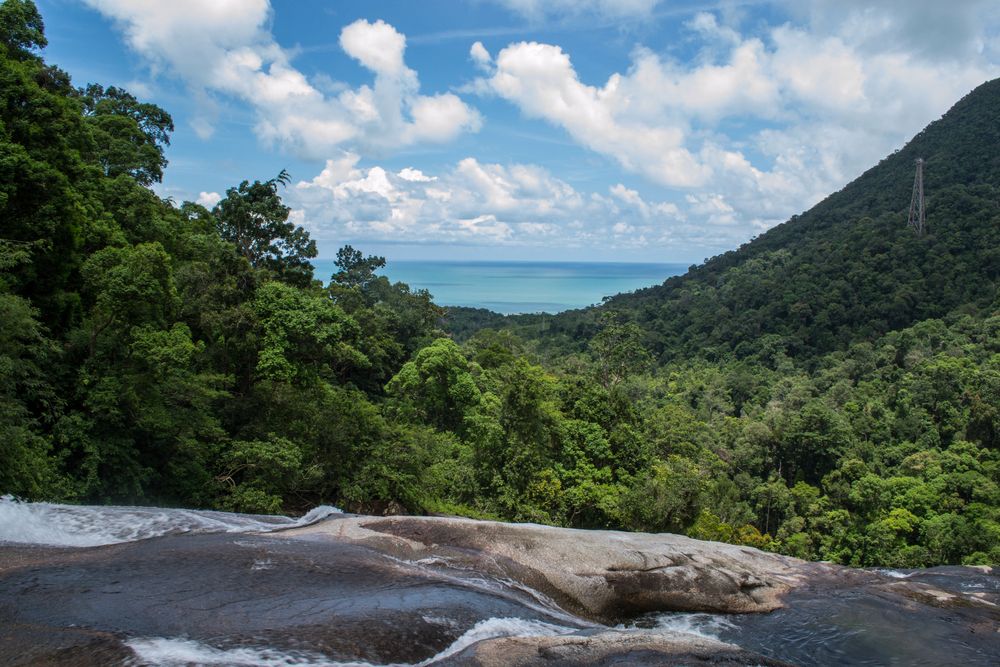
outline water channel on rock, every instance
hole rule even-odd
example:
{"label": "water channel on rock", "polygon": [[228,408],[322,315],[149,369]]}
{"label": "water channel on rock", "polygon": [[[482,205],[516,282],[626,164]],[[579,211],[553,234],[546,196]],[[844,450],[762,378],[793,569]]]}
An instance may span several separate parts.
{"label": "water channel on rock", "polygon": [[[547,595],[519,581],[451,563],[447,558],[406,559],[337,539],[283,535],[282,529],[347,520],[333,508],[320,509],[301,519],[144,508],[94,508],[0,501],[0,664],[281,665],[491,664],[476,651],[497,638],[544,638],[551,664],[586,664],[589,637],[618,652],[604,664],[747,664],[1000,665],[1000,635],[995,605],[1000,597],[1000,577],[991,571],[960,567],[889,573],[869,572],[848,578],[853,583],[808,582],[788,594],[784,609],[759,614],[655,613],[609,625],[568,613]],[[658,640],[680,647],[676,663],[643,647]]]}

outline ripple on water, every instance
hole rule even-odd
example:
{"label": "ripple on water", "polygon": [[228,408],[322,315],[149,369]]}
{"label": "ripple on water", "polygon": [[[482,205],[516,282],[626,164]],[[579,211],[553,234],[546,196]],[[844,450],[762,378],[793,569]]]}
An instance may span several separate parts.
{"label": "ripple on water", "polygon": [[335,507],[320,506],[298,519],[280,516],[252,515],[202,510],[117,506],[81,506],[47,503],[18,502],[10,496],[1,496],[0,501],[0,542],[51,546],[88,547],[135,541],[166,535],[186,533],[231,533],[264,532],[312,524],[342,511]]}
{"label": "ripple on water", "polygon": [[724,632],[738,629],[729,616],[719,614],[679,612],[645,614],[631,623],[617,626],[617,629],[627,630],[633,628],[671,633],[680,633],[694,635],[705,638],[719,640]]}
{"label": "ripple on water", "polygon": [[792,595],[786,607],[769,614],[730,615],[731,627],[722,629],[719,638],[755,652],[806,667],[812,665],[878,665],[883,666],[1000,665],[1000,644],[995,635],[988,637],[970,632],[969,620],[960,620],[961,611],[907,603],[889,593],[868,589],[846,592],[831,591],[812,599]]}
{"label": "ripple on water", "polygon": [[[224,665],[243,667],[380,667],[368,662],[350,661],[337,661],[318,653],[305,651],[286,651],[266,647],[244,646],[225,648],[183,638],[154,638],[132,638],[125,643],[135,654],[139,663],[168,667],[185,667],[192,664],[211,666]],[[426,660],[405,667],[427,667],[457,654],[480,641],[503,637],[539,637],[572,634],[575,629],[535,620],[515,618],[490,618],[477,623],[439,653]],[[398,663],[394,667],[404,667]]]}

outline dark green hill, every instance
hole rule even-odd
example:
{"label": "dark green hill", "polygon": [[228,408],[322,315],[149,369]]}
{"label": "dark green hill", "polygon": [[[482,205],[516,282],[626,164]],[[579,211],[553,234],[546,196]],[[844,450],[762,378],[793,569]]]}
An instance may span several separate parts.
{"label": "dark green hill", "polygon": [[[660,358],[765,355],[782,348],[794,358],[805,359],[960,309],[979,311],[996,303],[996,280],[1000,271],[1000,79],[980,85],[901,149],[819,204],[733,251],[717,256],[662,285],[616,297],[603,306],[585,311],[572,311],[550,319],[541,345],[553,352],[580,348],[596,332],[599,312],[607,308],[625,312],[644,328],[647,346]],[[924,157],[928,233],[918,238],[906,224],[917,157]],[[509,321],[524,337],[536,337],[542,329],[524,317]]]}

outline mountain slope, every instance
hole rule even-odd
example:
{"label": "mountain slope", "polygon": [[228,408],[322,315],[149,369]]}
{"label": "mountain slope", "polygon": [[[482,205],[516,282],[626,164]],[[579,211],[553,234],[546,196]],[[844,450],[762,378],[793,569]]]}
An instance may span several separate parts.
{"label": "mountain slope", "polygon": [[[681,357],[751,356],[781,349],[802,360],[960,309],[975,311],[996,307],[996,281],[1000,271],[1000,99],[1000,79],[979,86],[899,150],[814,207],[735,250],[716,257],[659,286],[616,297],[603,306],[585,311],[572,311],[550,319],[541,344],[553,351],[577,347],[596,332],[600,310],[624,311],[644,328],[647,346],[662,360]],[[917,157],[924,157],[928,232],[919,238],[905,225]],[[523,335],[534,337],[541,331],[530,318],[510,319]]]}

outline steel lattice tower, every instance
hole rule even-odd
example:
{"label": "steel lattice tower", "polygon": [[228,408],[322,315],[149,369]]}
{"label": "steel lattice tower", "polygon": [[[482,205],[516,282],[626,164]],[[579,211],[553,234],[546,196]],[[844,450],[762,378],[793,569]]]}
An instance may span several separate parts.
{"label": "steel lattice tower", "polygon": [[916,158],[916,170],[908,219],[908,226],[911,227],[918,236],[923,236],[925,229],[925,208],[923,178],[923,168],[924,162],[923,158]]}

